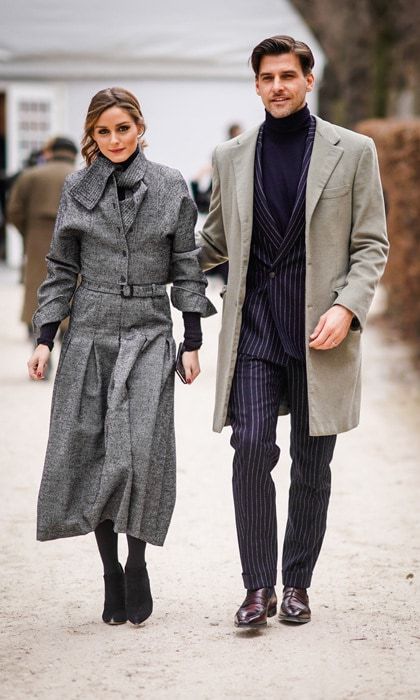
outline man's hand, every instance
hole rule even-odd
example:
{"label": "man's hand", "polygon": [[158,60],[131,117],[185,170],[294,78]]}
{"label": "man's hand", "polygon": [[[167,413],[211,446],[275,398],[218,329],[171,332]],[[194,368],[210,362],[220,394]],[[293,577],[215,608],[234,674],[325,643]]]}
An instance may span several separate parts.
{"label": "man's hand", "polygon": [[49,347],[43,344],[39,344],[35,349],[32,355],[27,364],[28,368],[29,378],[36,380],[40,380],[44,379],[45,375],[45,371],[47,367],[50,355]]}
{"label": "man's hand", "polygon": [[310,337],[309,347],[316,350],[329,350],[338,346],[344,339],[347,335],[353,318],[353,313],[345,307],[337,304],[328,309],[320,318],[318,323]]}
{"label": "man's hand", "polygon": [[200,373],[200,368],[198,356],[198,350],[192,351],[184,351],[182,355],[182,363],[185,370],[185,377],[188,384],[190,384],[197,378]]}

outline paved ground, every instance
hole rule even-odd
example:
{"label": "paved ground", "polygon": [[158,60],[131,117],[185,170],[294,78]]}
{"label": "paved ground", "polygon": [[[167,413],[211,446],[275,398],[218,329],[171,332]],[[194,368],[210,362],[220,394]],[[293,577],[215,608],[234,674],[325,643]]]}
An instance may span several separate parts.
{"label": "paved ground", "polygon": [[[14,274],[0,268],[1,495],[1,648],[0,697],[9,700],[38,698],[42,700],[141,699],[217,700],[225,698],[308,700],[418,700],[420,696],[420,639],[418,587],[420,552],[419,381],[409,369],[406,350],[372,323],[365,336],[364,393],[362,427],[339,438],[333,469],[333,493],[327,535],[311,592],[313,622],[301,628],[282,627],[274,618],[264,633],[238,633],[231,623],[234,612],[243,597],[231,500],[229,431],[217,436],[210,431],[219,317],[204,321],[206,344],[202,354],[202,375],[194,387],[177,386],[178,500],[173,522],[165,548],[150,548],[148,559],[155,601],[155,614],[138,630],[128,624],[112,629],[101,622],[102,587],[101,570],[92,535],[47,543],[35,542],[36,497],[47,435],[51,383],[33,384],[26,378],[25,365],[30,349],[18,319],[21,293]],[[289,465],[287,449],[288,419],[279,420],[279,439],[284,449],[276,474],[280,525],[284,525]],[[179,335],[179,317],[174,324]]]}

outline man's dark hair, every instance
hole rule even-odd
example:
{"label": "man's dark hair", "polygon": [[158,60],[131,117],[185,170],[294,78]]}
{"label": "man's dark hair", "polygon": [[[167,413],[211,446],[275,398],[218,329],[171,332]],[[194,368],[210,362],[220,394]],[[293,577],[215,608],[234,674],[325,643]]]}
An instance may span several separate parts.
{"label": "man's dark hair", "polygon": [[250,58],[250,61],[256,77],[259,73],[260,63],[263,56],[270,55],[277,55],[291,53],[295,54],[298,58],[301,65],[302,71],[305,76],[311,73],[314,65],[314,58],[311,50],[308,45],[289,36],[285,35],[276,35],[261,42],[255,47]]}
{"label": "man's dark hair", "polygon": [[79,152],[75,144],[70,138],[58,136],[53,139],[49,145],[50,150],[54,152],[59,151],[67,151],[72,153],[75,155]]}

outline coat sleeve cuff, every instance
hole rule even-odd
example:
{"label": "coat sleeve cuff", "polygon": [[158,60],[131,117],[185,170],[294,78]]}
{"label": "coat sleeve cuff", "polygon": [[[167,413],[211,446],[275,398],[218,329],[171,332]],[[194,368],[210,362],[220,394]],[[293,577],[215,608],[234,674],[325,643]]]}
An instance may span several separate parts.
{"label": "coat sleeve cuff", "polygon": [[216,309],[205,295],[204,292],[207,285],[207,280],[200,268],[197,259],[199,249],[196,248],[188,251],[178,252],[172,252],[172,262],[171,279],[173,283],[171,290],[171,299],[173,306],[183,312],[194,312],[199,313],[201,317],[207,317],[217,313]]}
{"label": "coat sleeve cuff", "polygon": [[340,294],[334,302],[333,305],[338,305],[342,306],[347,309],[353,313],[353,318],[350,326],[352,330],[362,330],[365,324],[366,318],[366,314],[362,314],[361,312],[356,310],[355,306],[347,302],[346,304],[345,298],[340,298]]}
{"label": "coat sleeve cuff", "polygon": [[35,333],[39,333],[43,325],[54,323],[58,323],[58,325],[66,318],[70,315],[70,305],[67,303],[62,303],[56,300],[55,300],[36,311],[32,318],[32,322]]}
{"label": "coat sleeve cuff", "polygon": [[217,313],[217,310],[207,297],[203,294],[197,291],[190,289],[186,286],[177,285],[173,284],[171,288],[171,301],[174,307],[183,312],[195,312],[200,314],[202,318],[208,317]]}

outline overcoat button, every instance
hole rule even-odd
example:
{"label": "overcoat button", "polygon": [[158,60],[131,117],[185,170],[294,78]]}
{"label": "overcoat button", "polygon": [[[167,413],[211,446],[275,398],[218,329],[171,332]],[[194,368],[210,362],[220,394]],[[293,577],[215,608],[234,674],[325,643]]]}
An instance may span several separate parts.
{"label": "overcoat button", "polygon": [[121,282],[125,283],[126,281],[126,277],[123,275],[121,275],[120,280]]}
{"label": "overcoat button", "polygon": [[127,255],[127,254],[126,250],[123,250],[122,253],[123,257],[126,257]]}

